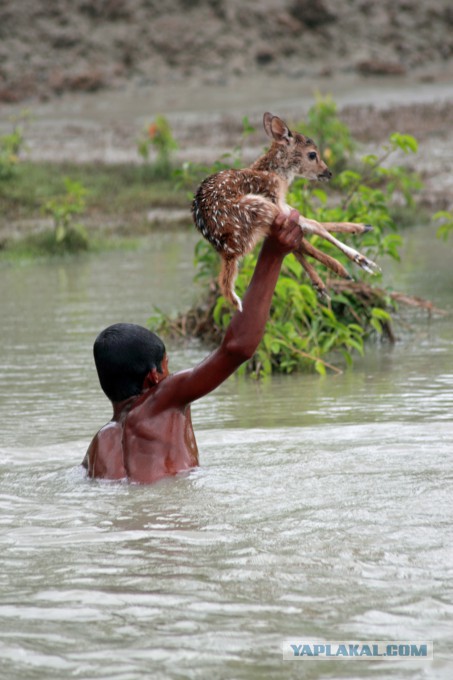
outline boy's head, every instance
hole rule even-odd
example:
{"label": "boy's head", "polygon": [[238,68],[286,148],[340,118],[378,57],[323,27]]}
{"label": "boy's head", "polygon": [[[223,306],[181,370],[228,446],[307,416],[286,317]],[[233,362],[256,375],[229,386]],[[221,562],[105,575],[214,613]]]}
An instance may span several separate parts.
{"label": "boy's head", "polygon": [[159,337],[147,329],[138,325],[126,323],[119,323],[111,326],[102,331],[95,340],[93,350],[96,367],[101,386],[108,398],[113,402],[120,402],[132,396],[140,394],[143,388],[145,378],[152,369],[162,372],[162,361],[165,355],[165,346]]}

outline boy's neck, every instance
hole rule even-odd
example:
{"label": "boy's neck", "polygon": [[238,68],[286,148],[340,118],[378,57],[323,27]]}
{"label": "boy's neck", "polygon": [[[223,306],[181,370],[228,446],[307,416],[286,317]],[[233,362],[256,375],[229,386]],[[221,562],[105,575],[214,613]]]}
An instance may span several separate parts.
{"label": "boy's neck", "polygon": [[137,399],[141,395],[134,395],[120,402],[112,402],[113,410],[113,415],[112,420],[117,422],[128,413]]}

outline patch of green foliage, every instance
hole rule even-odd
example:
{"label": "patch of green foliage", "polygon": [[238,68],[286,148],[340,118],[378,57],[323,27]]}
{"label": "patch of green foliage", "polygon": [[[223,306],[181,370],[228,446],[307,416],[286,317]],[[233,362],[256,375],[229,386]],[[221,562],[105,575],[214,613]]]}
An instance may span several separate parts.
{"label": "patch of green foliage", "polygon": [[449,236],[453,231],[453,212],[445,211],[437,211],[433,216],[433,220],[441,224],[439,225],[437,232],[437,237],[445,241],[447,240]]}
{"label": "patch of green foliage", "polygon": [[[173,173],[172,155],[177,146],[168,123],[164,117],[158,116],[147,130],[147,139],[138,147],[146,163],[142,165],[127,164],[109,165],[98,163],[75,163],[31,162],[23,159],[20,152],[24,147],[24,136],[22,127],[16,121],[10,134],[0,137],[0,202],[2,206],[0,224],[9,233],[9,225],[14,221],[35,220],[44,214],[52,218],[53,230],[25,234],[22,238],[3,237],[1,247],[6,258],[28,257],[98,250],[101,243],[108,249],[110,240],[125,243],[125,239],[106,237],[96,226],[104,226],[110,219],[120,233],[147,234],[153,227],[146,216],[151,207],[185,208],[190,219],[186,191],[178,190]],[[151,147],[155,152],[151,159]],[[92,226],[88,232],[87,223]]]}
{"label": "patch of green foliage", "polygon": [[[401,167],[384,164],[395,150],[415,154],[418,142],[409,135],[394,133],[379,155],[368,155],[358,160],[351,155],[356,146],[349,130],[338,118],[335,106],[331,99],[318,98],[308,115],[308,125],[302,125],[303,134],[309,134],[322,147],[330,165],[338,169],[328,193],[320,186],[301,179],[294,182],[287,201],[303,215],[321,221],[341,221],[362,222],[373,225],[373,230],[359,238],[351,237],[354,246],[375,261],[387,256],[398,260],[402,237],[392,215],[394,203],[403,204],[407,210],[414,210],[414,193],[422,187],[419,178]],[[352,287],[335,292],[333,287],[329,304],[322,304],[309,284],[305,282],[302,267],[292,254],[285,259],[273,300],[270,317],[263,340],[255,356],[241,369],[258,375],[312,369],[323,375],[328,370],[340,371],[330,358],[350,366],[354,353],[363,354],[365,339],[374,334],[381,335],[391,322],[392,299],[385,294],[373,295],[370,303]],[[221,259],[205,240],[200,240],[195,249],[196,278],[208,292],[215,289]],[[203,329],[210,325],[213,329],[212,338],[217,338],[226,328],[234,311],[220,295],[212,304],[212,295],[207,292],[203,315],[208,311],[210,324],[202,323]],[[256,265],[257,250],[243,259],[235,289],[241,298],[244,294]],[[312,242],[350,268],[350,262],[334,246],[314,236]],[[365,283],[363,270],[355,270],[354,274],[356,281]],[[176,324],[160,316],[161,328],[167,328]],[[209,170],[215,172],[223,167],[224,159],[220,160]],[[328,272],[316,262],[321,276],[325,279]],[[185,167],[186,176],[198,169]],[[184,314],[182,327],[186,328]]]}
{"label": "patch of green foliage", "polygon": [[88,233],[85,227],[81,224],[74,221],[74,217],[83,214],[86,208],[86,198],[87,190],[81,183],[68,178],[64,178],[65,192],[58,196],[48,201],[43,207],[43,212],[52,217],[54,228],[53,234],[54,238],[50,252],[57,251],[76,252],[88,249],[89,243]]}
{"label": "patch of green foliage", "polygon": [[90,216],[113,216],[129,220],[137,214],[142,214],[152,206],[171,207],[187,207],[187,198],[185,193],[176,191],[174,179],[158,180],[149,181],[143,174],[141,167],[127,164],[112,165],[38,162],[23,161],[15,164],[13,178],[9,181],[0,181],[0,198],[2,205],[1,219],[15,220],[33,217],[40,213],[43,205],[65,191],[64,178],[68,177],[90,189],[86,197],[86,213]]}
{"label": "patch of green foliage", "polygon": [[253,133],[255,129],[251,124],[247,116],[242,119],[242,134],[240,142],[235,146],[231,152],[226,152],[211,165],[207,165],[188,161],[183,162],[181,166],[174,168],[172,175],[175,181],[175,188],[186,191],[186,196],[191,201],[193,197],[193,190],[202,180],[206,176],[223,170],[232,168],[239,169],[243,166],[243,150],[247,137]]}
{"label": "patch of green foliage", "polygon": [[[148,179],[168,179],[172,177],[173,167],[172,156],[179,147],[174,137],[168,120],[163,115],[158,115],[151,124],[145,127],[137,143],[137,151],[144,160],[143,173]],[[152,158],[151,153],[152,148],[154,151],[154,158]]]}
{"label": "patch of green foliage", "polygon": [[343,123],[338,116],[336,102],[329,96],[317,95],[314,106],[308,111],[307,119],[302,125],[304,135],[313,139],[318,147],[322,157],[328,165],[330,170],[335,174],[346,167],[353,157],[357,145],[348,126]]}
{"label": "patch of green foliage", "polygon": [[26,120],[28,114],[24,112],[19,118],[12,120],[13,127],[10,133],[0,136],[0,183],[6,180],[10,180],[15,176],[19,159],[19,154],[24,144],[24,136],[22,122]]}

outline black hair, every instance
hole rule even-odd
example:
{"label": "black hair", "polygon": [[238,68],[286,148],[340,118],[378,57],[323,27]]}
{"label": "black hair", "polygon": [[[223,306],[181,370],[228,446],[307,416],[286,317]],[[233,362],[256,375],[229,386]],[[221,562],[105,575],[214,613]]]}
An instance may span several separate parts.
{"label": "black hair", "polygon": [[138,325],[127,323],[119,323],[111,326],[102,331],[95,340],[93,350],[96,367],[100,383],[104,392],[112,402],[118,402],[141,393],[144,380],[149,371],[155,367],[161,373],[163,360],[165,353],[165,347],[161,339],[151,331]]}

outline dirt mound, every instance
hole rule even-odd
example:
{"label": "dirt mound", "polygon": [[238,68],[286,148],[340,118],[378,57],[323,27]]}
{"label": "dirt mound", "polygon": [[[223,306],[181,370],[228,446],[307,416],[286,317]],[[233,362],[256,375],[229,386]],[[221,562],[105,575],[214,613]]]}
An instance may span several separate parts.
{"label": "dirt mound", "polygon": [[372,3],[367,0],[259,0],[165,0],[54,0],[3,0],[0,6],[0,101],[12,102],[35,96],[43,98],[67,91],[93,91],[106,87],[114,87],[131,81],[137,84],[176,83],[190,79],[206,83],[228,83],[257,71],[294,77],[354,70],[367,74],[401,74],[415,68],[423,68],[453,58],[453,8],[449,0],[382,0]]}

